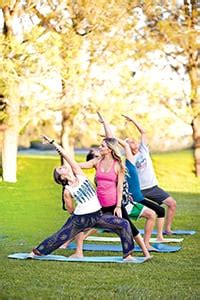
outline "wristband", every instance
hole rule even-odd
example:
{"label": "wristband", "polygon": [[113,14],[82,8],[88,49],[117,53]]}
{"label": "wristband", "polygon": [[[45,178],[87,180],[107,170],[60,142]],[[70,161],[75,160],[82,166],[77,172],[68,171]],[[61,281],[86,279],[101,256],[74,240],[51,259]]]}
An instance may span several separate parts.
{"label": "wristband", "polygon": [[118,205],[116,207],[120,208],[122,207]]}
{"label": "wristband", "polygon": [[51,139],[50,144],[53,144],[54,140],[52,140]]}

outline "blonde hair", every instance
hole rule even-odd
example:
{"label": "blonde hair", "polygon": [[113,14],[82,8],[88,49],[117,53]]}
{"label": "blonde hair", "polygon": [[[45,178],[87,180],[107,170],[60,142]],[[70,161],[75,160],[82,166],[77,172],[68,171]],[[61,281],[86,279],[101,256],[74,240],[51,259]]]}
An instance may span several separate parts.
{"label": "blonde hair", "polygon": [[102,140],[106,143],[107,147],[111,150],[111,154],[113,158],[114,159],[118,161],[120,165],[121,170],[124,174],[125,170],[125,167],[121,157],[121,153],[120,153],[118,141],[114,138],[106,138]]}

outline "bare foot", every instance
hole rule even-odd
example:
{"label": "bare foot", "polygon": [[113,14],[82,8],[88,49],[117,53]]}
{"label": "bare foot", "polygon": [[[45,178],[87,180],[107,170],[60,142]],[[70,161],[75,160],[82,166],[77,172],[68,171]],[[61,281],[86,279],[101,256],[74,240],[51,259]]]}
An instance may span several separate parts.
{"label": "bare foot", "polygon": [[164,241],[164,237],[162,236],[157,236],[156,239],[157,241],[162,242]]}
{"label": "bare foot", "polygon": [[164,242],[165,241],[164,237],[157,237],[156,240],[160,242]]}
{"label": "bare foot", "polygon": [[154,257],[150,255],[149,256],[145,256],[145,261],[150,260]]}
{"label": "bare foot", "polygon": [[75,253],[70,256],[68,257],[73,258],[83,258],[84,257],[82,252],[82,254],[80,253]]}
{"label": "bare foot", "polygon": [[38,255],[35,255],[33,251],[32,252],[28,254],[28,258],[33,258],[37,256]]}
{"label": "bare foot", "polygon": [[[136,258],[131,255],[128,256],[122,260],[125,262],[132,262],[136,260]],[[147,256],[145,256],[144,259],[145,262],[152,259],[154,257],[149,255]]]}
{"label": "bare foot", "polygon": [[38,252],[37,254],[37,250],[32,250],[28,255],[27,259],[28,258],[31,258],[43,256],[42,254]]}
{"label": "bare foot", "polygon": [[128,255],[128,256],[122,259],[125,261],[131,261],[135,259],[132,255]]}
{"label": "bare foot", "polygon": [[36,249],[35,248],[29,253],[27,258],[32,258],[41,256],[45,255],[41,253]]}
{"label": "bare foot", "polygon": [[150,252],[157,252],[159,251],[155,248],[151,246],[148,248],[149,253]]}

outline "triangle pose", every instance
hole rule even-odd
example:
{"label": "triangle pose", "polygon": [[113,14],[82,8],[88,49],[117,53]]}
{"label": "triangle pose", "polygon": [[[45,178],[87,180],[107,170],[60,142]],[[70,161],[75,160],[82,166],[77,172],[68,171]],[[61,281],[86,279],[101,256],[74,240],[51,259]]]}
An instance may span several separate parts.
{"label": "triangle pose", "polygon": [[[64,158],[67,164],[54,169],[54,178],[55,182],[63,186],[63,202],[71,216],[61,228],[55,233],[41,242],[38,246],[33,249],[29,256],[33,258],[39,256],[47,255],[59,248],[64,243],[73,240],[77,235],[94,227],[110,230],[120,236],[124,261],[131,261],[135,259],[132,255],[134,247],[133,237],[130,225],[128,221],[120,217],[108,214],[103,214],[101,207],[94,188],[85,176],[78,163],[71,157],[69,153],[65,152],[63,148],[54,141],[46,136],[42,136],[46,141],[54,145],[59,154]],[[152,258],[147,250],[146,259]],[[114,212],[120,215],[121,211],[118,209]],[[74,207],[74,199],[76,202],[76,207]]]}

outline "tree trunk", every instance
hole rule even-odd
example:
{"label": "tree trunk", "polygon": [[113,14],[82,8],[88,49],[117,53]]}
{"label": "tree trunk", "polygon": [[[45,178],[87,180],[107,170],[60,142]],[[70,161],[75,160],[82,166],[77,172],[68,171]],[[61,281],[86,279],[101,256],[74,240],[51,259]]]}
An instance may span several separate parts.
{"label": "tree trunk", "polygon": [[3,133],[4,135],[3,139],[2,152],[2,160],[3,176],[3,180],[9,182],[16,182],[17,164],[17,148],[18,144],[19,126],[19,102],[17,102],[17,100],[10,99],[9,104],[7,107],[7,116],[8,114],[9,118],[7,121],[7,126]]}
{"label": "tree trunk", "polygon": [[[192,45],[195,45],[197,37],[194,37],[192,33],[190,33],[189,38],[189,49],[188,68],[188,72],[191,84],[191,97],[190,95],[191,102],[191,106],[193,114],[192,127],[193,131],[194,151],[194,158],[195,170],[196,176],[200,176],[200,108],[199,91],[198,86],[199,88],[198,67],[198,50],[194,47],[193,49]],[[187,24],[191,31],[195,30],[195,26],[197,23],[197,17],[198,15],[196,2],[195,1],[191,1],[191,14],[189,11],[189,13],[190,18],[187,18],[191,21]]]}
{"label": "tree trunk", "polygon": [[198,87],[197,66],[195,69],[195,65],[193,60],[191,59],[190,65],[191,67],[189,73],[191,84],[191,106],[193,114],[192,127],[193,132],[194,152],[194,160],[195,170],[196,176],[200,177],[200,102],[198,99]]}
{"label": "tree trunk", "polygon": [[194,152],[194,158],[195,170],[196,176],[200,176],[200,102],[198,99],[198,82],[197,69],[197,65],[194,60],[192,54],[190,54],[189,65],[189,74],[191,85],[191,106],[193,114],[192,127],[193,132]]}
{"label": "tree trunk", "polygon": [[[8,89],[11,89],[10,93],[11,97],[8,102],[9,103],[6,107],[6,114],[8,117],[6,124],[6,128],[3,133],[2,152],[2,158],[3,180],[9,182],[16,182],[17,164],[17,149],[18,145],[19,125],[19,100],[16,99],[20,97],[16,97],[14,100],[13,92],[15,89],[17,87],[12,84],[14,83],[10,81],[8,85]],[[23,42],[23,25],[19,17],[23,10],[20,0],[15,0],[12,4],[12,9],[8,4],[4,4],[2,7],[3,18],[4,22],[4,27],[3,34],[7,37],[15,37],[19,41]]]}
{"label": "tree trunk", "polygon": [[195,168],[196,176],[199,177],[200,175],[200,117],[198,117],[194,119],[192,123],[193,134],[194,146],[194,156]]}
{"label": "tree trunk", "polygon": [[[72,145],[70,143],[70,134],[72,125],[72,121],[70,117],[70,113],[68,109],[64,109],[62,112],[62,121],[61,123],[62,127],[60,141],[62,146],[66,151],[70,152],[73,157],[74,155],[74,149]],[[61,164],[64,164],[64,162],[62,158],[61,159]]]}
{"label": "tree trunk", "polygon": [[4,135],[2,151],[2,160],[3,176],[3,180],[9,182],[16,182],[17,164],[17,155],[18,135],[18,129],[15,127],[10,127],[10,128],[4,131]]}

